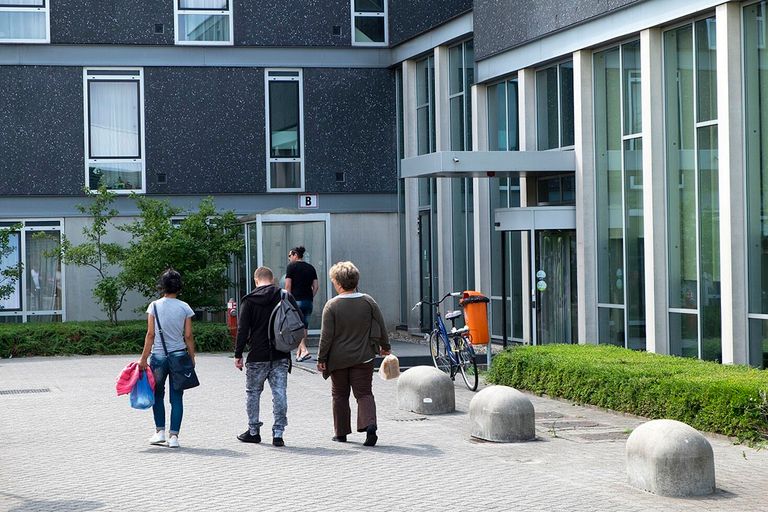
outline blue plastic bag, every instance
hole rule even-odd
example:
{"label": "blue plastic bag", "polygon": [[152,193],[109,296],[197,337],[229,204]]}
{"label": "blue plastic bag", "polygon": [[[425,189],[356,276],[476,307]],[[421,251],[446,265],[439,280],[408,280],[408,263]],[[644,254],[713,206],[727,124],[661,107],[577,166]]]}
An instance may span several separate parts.
{"label": "blue plastic bag", "polygon": [[151,408],[154,404],[154,393],[150,385],[146,374],[146,370],[140,370],[139,378],[130,393],[130,404],[132,408],[139,409],[146,409]]}

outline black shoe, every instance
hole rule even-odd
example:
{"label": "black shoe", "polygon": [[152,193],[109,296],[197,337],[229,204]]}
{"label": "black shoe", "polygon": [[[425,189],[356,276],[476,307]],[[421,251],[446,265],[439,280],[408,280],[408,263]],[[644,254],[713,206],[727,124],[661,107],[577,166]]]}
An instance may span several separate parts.
{"label": "black shoe", "polygon": [[273,437],[273,439],[272,444],[277,447],[281,447],[286,446],[282,437]]}
{"label": "black shoe", "polygon": [[342,443],[347,442],[347,437],[346,435],[343,435],[339,436],[334,436],[332,437],[332,441],[336,442],[340,442]]}
{"label": "black shoe", "polygon": [[248,443],[261,443],[261,438],[260,434],[251,435],[249,429],[243,433],[237,436],[240,441]]}
{"label": "black shoe", "polygon": [[363,445],[366,446],[375,446],[378,439],[378,437],[376,434],[377,427],[374,424],[366,429],[366,439]]}

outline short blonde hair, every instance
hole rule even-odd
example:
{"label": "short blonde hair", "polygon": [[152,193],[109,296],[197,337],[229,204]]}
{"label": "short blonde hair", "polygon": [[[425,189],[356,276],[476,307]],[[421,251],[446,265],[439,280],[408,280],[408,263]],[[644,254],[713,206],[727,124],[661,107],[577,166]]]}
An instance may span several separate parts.
{"label": "short blonde hair", "polygon": [[254,272],[254,280],[262,282],[267,281],[274,282],[274,275],[271,269],[267,267],[263,266],[257,268]]}
{"label": "short blonde hair", "polygon": [[329,269],[329,277],[339,285],[343,290],[348,291],[356,289],[359,282],[360,274],[358,269],[351,261],[343,261],[335,264]]}

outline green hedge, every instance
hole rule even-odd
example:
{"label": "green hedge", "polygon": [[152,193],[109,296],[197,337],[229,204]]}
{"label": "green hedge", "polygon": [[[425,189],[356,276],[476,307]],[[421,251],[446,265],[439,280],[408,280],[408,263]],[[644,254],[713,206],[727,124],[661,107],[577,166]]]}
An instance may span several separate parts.
{"label": "green hedge", "polygon": [[634,351],[608,345],[547,345],[534,347],[515,347],[496,356],[487,377],[490,382],[633,414],[651,418],[667,418],[684,422],[699,430],[724,434],[750,443],[764,441],[768,435],[768,405],[765,394],[768,390],[768,372],[741,366],[724,365],[692,359]]}
{"label": "green hedge", "polygon": [[[142,349],[147,327],[146,321],[128,321],[112,325],[107,322],[72,322],[54,323],[0,324],[0,357],[72,355],[111,354],[139,354]],[[227,327],[222,323],[194,322],[193,327],[197,350],[203,352],[232,351],[233,345]]]}

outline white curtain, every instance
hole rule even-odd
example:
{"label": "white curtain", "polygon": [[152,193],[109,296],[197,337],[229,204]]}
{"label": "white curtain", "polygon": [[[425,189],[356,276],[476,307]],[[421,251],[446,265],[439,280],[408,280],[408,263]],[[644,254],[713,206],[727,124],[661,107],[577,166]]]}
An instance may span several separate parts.
{"label": "white curtain", "polygon": [[228,10],[228,0],[180,0],[180,9],[199,9],[222,10]]}
{"label": "white curtain", "polygon": [[0,40],[5,39],[45,39],[46,35],[45,28],[45,13],[41,12],[7,11],[0,11]]}
{"label": "white curtain", "polygon": [[117,82],[105,81],[90,81],[90,157],[95,158],[126,157],[140,157],[139,132],[139,103],[138,91],[139,83],[134,81]]}

